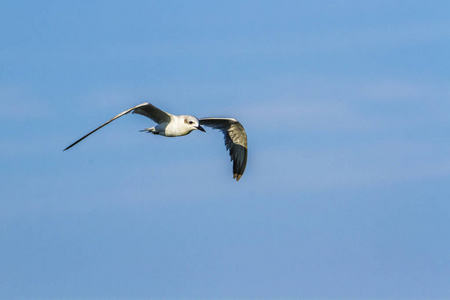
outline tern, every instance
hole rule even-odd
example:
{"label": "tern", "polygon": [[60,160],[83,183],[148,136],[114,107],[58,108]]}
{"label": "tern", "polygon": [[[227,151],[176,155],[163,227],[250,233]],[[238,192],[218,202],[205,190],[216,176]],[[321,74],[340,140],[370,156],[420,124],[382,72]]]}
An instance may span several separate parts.
{"label": "tern", "polygon": [[120,117],[130,113],[143,115],[154,121],[157,125],[140,131],[168,137],[174,137],[183,136],[188,134],[195,130],[206,132],[202,125],[220,130],[223,134],[226,148],[229,152],[233,166],[233,179],[239,181],[243,174],[247,163],[247,135],[241,123],[235,119],[231,118],[203,118],[199,119],[193,116],[187,115],[173,115],[159,109],[151,104],[146,102],[133,107],[124,111],[92,131],[82,137],[64,149],[66,151],[93,133]]}

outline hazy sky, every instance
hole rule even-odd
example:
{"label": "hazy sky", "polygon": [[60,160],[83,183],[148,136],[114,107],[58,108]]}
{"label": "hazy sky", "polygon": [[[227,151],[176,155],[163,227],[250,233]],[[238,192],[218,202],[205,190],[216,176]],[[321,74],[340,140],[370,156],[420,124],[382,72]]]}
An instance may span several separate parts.
{"label": "hazy sky", "polygon": [[[0,299],[450,299],[450,70],[450,1],[109,1],[0,1],[0,191]],[[68,151],[61,151],[75,140],[122,111],[145,101],[174,114],[190,114],[200,117],[235,117],[245,126],[249,139],[249,158],[246,171],[239,183],[232,180],[232,168],[220,132],[209,130],[178,138],[166,138],[138,132],[155,123],[140,115],[127,115],[107,126]]]}

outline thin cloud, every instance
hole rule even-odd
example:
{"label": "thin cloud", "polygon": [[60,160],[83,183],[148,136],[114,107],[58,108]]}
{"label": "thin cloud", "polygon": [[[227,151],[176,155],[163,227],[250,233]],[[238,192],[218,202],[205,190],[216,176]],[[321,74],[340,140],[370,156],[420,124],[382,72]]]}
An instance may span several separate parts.
{"label": "thin cloud", "polygon": [[[399,130],[406,129],[411,126],[428,126],[448,123],[448,117],[442,112],[450,109],[447,99],[450,95],[450,90],[445,82],[437,83],[422,83],[394,79],[353,82],[342,81],[338,82],[323,80],[319,82],[308,83],[309,87],[308,92],[303,92],[301,88],[285,86],[284,95],[268,95],[259,102],[247,103],[236,108],[242,116],[246,116],[248,125],[252,126],[256,130],[294,132],[306,131],[353,132],[382,133],[388,130]],[[276,80],[273,84],[278,90],[282,90]],[[262,122],[271,126],[259,126]]]}
{"label": "thin cloud", "polygon": [[380,25],[379,27],[343,28],[331,28],[320,32],[320,34],[310,30],[301,31],[297,30],[290,32],[284,29],[280,31],[275,31],[263,36],[235,36],[215,38],[210,36],[204,37],[199,36],[187,39],[182,38],[122,45],[109,45],[103,49],[103,56],[112,59],[119,57],[142,58],[171,57],[200,56],[209,58],[218,56],[223,57],[239,57],[253,55],[263,56],[268,55],[275,58],[277,55],[292,56],[308,55],[313,52],[334,53],[341,51],[367,51],[373,49],[388,49],[394,47],[406,47],[419,44],[427,44],[433,41],[440,41],[450,38],[449,22],[436,21],[432,22],[412,23],[395,26]]}
{"label": "thin cloud", "polygon": [[278,189],[286,193],[303,190],[312,191],[336,190],[383,186],[393,184],[446,177],[450,175],[450,160],[444,155],[426,143],[398,141],[392,141],[383,143],[345,146],[328,149],[298,149],[294,150],[282,149],[269,150],[257,154],[256,161],[261,162],[255,166],[254,178],[264,190]]}

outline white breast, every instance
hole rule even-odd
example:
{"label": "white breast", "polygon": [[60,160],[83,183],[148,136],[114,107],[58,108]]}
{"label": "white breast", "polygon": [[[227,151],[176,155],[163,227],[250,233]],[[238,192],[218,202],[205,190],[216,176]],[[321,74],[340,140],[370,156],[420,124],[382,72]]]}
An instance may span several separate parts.
{"label": "white breast", "polygon": [[191,126],[185,123],[184,120],[184,116],[172,116],[172,119],[170,123],[166,126],[165,131],[165,136],[170,137],[183,136],[188,134],[195,129]]}

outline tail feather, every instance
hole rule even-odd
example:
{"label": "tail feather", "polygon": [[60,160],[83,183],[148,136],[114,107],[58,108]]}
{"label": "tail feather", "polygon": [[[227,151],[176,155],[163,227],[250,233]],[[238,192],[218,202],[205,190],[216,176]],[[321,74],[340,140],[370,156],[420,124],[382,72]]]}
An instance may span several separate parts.
{"label": "tail feather", "polygon": [[149,128],[145,128],[147,129],[140,130],[140,132],[145,132],[150,133],[151,132],[155,132],[155,128],[153,127]]}

